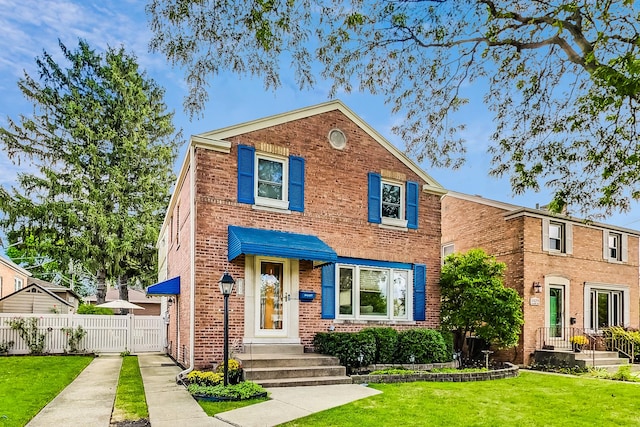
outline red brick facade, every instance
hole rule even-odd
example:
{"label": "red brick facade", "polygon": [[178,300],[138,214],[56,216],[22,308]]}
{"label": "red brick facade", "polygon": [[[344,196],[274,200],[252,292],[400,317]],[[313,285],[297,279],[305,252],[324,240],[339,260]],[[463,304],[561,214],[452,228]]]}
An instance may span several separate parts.
{"label": "red brick facade", "polygon": [[[575,319],[574,327],[591,330],[590,313],[585,313],[585,307],[589,308],[589,289],[608,288],[626,289],[624,305],[626,311],[625,326],[639,328],[638,232],[599,224],[586,224],[578,220],[560,216],[553,216],[542,210],[534,210],[492,201],[479,197],[450,193],[442,199],[442,245],[453,244],[455,252],[465,252],[473,248],[481,248],[501,261],[506,263],[505,284],[517,290],[524,299],[523,309],[525,322],[519,346],[503,355],[516,363],[528,364],[535,349],[540,346],[539,328],[549,327],[549,287],[566,285],[565,313],[567,320]],[[565,221],[572,228],[572,247],[569,253],[553,253],[543,250],[543,220]],[[627,235],[626,260],[622,262],[610,262],[603,258],[603,233],[609,231]],[[534,281],[541,283],[541,292],[536,292],[533,286]]]}
{"label": "red brick facade", "polygon": [[[229,337],[233,346],[246,344],[248,311],[255,309],[246,305],[248,288],[254,285],[246,275],[245,254],[228,262],[227,235],[229,225],[314,235],[331,247],[341,257],[426,265],[426,321],[349,321],[321,318],[322,291],[320,270],[310,261],[294,261],[300,290],[316,291],[317,297],[311,302],[298,302],[294,295],[292,305],[297,311],[297,330],[292,334],[309,349],[315,334],[330,328],[341,331],[354,331],[370,326],[390,325],[399,329],[419,326],[436,327],[439,321],[440,227],[440,207],[441,187],[409,161],[381,144],[378,135],[362,126],[340,103],[334,103],[336,108],[275,120],[275,124],[253,122],[228,137],[223,131],[202,136],[231,143],[229,149],[214,149],[192,142],[192,156],[185,164],[164,227],[170,229],[167,253],[167,277],[181,276],[181,292],[170,311],[169,343],[172,356],[185,365],[189,364],[191,276],[195,280],[194,357],[196,367],[204,367],[221,360],[223,341],[223,300],[217,282],[226,269],[235,278],[246,278],[244,296],[234,292],[229,299]],[[237,201],[238,144],[300,156],[305,159],[304,212],[263,209]],[[371,171],[419,183],[418,229],[387,227],[368,222],[367,175]],[[330,129],[340,128],[348,138],[344,149],[333,148],[327,139]],[[190,176],[195,176],[193,200],[190,196]],[[176,243],[176,226],[180,231],[180,245]],[[196,226],[192,235],[190,225]]]}

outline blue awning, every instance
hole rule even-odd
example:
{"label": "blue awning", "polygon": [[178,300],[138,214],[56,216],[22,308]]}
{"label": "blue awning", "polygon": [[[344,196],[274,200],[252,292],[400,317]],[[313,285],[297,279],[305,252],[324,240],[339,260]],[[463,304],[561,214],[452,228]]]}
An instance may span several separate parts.
{"label": "blue awning", "polygon": [[310,235],[286,232],[233,226],[228,226],[228,260],[230,261],[242,254],[263,255],[324,262],[325,263],[337,261],[337,254],[333,249],[316,236]]}
{"label": "blue awning", "polygon": [[167,280],[147,287],[146,292],[147,295],[156,295],[154,296],[163,295],[180,295],[180,277],[178,276]]}

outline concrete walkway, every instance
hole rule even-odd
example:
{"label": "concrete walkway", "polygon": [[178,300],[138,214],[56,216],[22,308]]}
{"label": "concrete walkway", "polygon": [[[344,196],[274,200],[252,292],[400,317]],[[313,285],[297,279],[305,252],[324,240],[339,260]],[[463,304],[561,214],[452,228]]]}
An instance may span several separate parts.
{"label": "concrete walkway", "polygon": [[379,391],[359,385],[337,385],[321,386],[274,388],[267,389],[272,400],[242,408],[218,414],[214,417],[208,417],[198,404],[183,387],[175,384],[175,376],[181,371],[168,356],[157,354],[140,354],[138,358],[143,379],[149,412],[151,427],[158,427],[184,425],[192,426],[259,427],[273,426],[321,411],[380,393]]}
{"label": "concrete walkway", "polygon": [[[321,411],[380,393],[376,390],[359,385],[340,385],[276,388],[268,389],[271,400],[209,417],[183,386],[175,384],[176,375],[182,370],[165,354],[139,354],[138,359],[144,385],[149,414],[149,420],[152,427],[186,426],[193,427],[207,426],[222,427],[260,427],[273,426]],[[109,427],[122,360],[118,354],[96,357],[81,374],[28,423],[28,427],[71,426],[76,425],[86,427]]]}
{"label": "concrete walkway", "polygon": [[[122,360],[119,355],[96,357],[82,373],[31,420],[26,426],[31,427],[72,426],[79,425],[90,427],[109,427]],[[50,368],[55,369],[55,365]]]}

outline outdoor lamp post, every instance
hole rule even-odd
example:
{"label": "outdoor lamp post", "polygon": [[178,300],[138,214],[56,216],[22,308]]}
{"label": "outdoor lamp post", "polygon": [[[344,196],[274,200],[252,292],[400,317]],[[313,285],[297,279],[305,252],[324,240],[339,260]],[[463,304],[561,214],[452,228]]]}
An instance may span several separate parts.
{"label": "outdoor lamp post", "polygon": [[218,282],[219,284],[220,290],[224,297],[224,351],[223,357],[224,369],[223,373],[224,377],[224,386],[228,386],[228,299],[232,292],[234,287],[235,281],[229,273],[226,270]]}

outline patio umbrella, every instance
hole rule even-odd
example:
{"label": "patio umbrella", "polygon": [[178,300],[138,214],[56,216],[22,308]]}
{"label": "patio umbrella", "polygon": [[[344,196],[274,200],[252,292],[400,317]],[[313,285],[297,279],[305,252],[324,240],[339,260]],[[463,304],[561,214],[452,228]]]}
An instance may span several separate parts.
{"label": "patio umbrella", "polygon": [[144,310],[145,308],[140,306],[121,299],[117,299],[112,301],[97,305],[95,307],[102,307],[116,309],[140,309]]}

